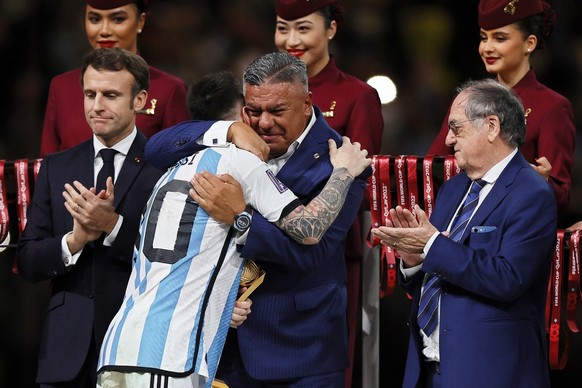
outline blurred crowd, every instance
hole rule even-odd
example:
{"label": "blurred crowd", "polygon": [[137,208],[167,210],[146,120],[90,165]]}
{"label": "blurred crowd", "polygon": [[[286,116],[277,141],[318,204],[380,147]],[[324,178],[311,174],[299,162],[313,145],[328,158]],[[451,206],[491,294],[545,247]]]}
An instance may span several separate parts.
{"label": "blurred crowd", "polygon": [[[348,19],[332,43],[331,51],[341,69],[364,80],[375,75],[386,75],[394,81],[398,94],[394,101],[383,106],[384,128],[382,153],[424,155],[437,133],[458,85],[464,80],[487,77],[478,54],[477,0],[342,0]],[[83,55],[90,49],[83,33],[84,1],[58,0],[1,0],[0,10],[0,70],[2,75],[0,99],[0,159],[39,158],[41,130],[50,80],[53,76],[79,66]],[[229,70],[238,75],[251,60],[274,49],[273,38],[275,23],[274,2],[263,0],[153,0],[151,4],[152,15],[140,38],[140,53],[151,65],[177,76],[189,84],[211,71]],[[582,204],[576,201],[582,196],[582,59],[582,35],[579,26],[582,22],[579,0],[555,0],[550,2],[556,11],[558,23],[545,48],[537,51],[532,61],[538,80],[570,99],[574,109],[577,131],[577,143],[569,214],[572,222],[582,219]],[[43,320],[35,316],[45,301],[28,298],[32,304],[19,307],[18,316],[28,315],[30,320],[18,323],[24,332],[38,332],[36,322]],[[27,339],[16,336],[9,341],[20,341]],[[20,342],[26,353],[28,344]],[[24,289],[31,294],[39,290]],[[12,332],[9,327],[2,336]],[[0,346],[9,343],[3,339]]]}
{"label": "blurred crowd", "polygon": [[[347,0],[342,2],[348,15],[344,26],[332,44],[331,50],[342,69],[362,79],[381,73],[392,78],[398,89],[398,99],[384,107],[385,131],[383,149],[387,153],[424,154],[437,132],[457,85],[468,78],[481,78],[487,76],[476,52],[478,37],[476,7],[477,1],[429,0],[400,1],[390,0]],[[0,134],[0,156],[6,159],[37,156],[47,92],[51,77],[74,67],[89,48],[83,33],[84,2],[61,0],[5,0],[0,5],[0,45],[3,91],[0,102],[0,114],[3,119]],[[206,73],[218,69],[231,70],[238,75],[249,61],[259,55],[274,49],[272,37],[275,23],[273,3],[262,0],[165,0],[152,2],[150,19],[140,39],[140,53],[149,63],[190,83]],[[578,124],[582,119],[582,35],[577,28],[582,19],[575,0],[553,1],[559,21],[546,47],[538,51],[533,59],[534,67],[540,80],[571,100]]]}

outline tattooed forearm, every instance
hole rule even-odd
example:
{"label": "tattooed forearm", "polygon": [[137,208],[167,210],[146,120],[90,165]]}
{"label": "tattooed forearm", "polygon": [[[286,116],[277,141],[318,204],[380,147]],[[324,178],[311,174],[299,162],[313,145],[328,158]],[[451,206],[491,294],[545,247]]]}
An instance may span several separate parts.
{"label": "tattooed forearm", "polygon": [[309,245],[318,243],[329,227],[336,218],[342,208],[351,184],[355,178],[349,174],[346,168],[334,169],[327,183],[319,195],[308,204],[299,206],[286,216],[275,223],[292,238],[299,243]]}

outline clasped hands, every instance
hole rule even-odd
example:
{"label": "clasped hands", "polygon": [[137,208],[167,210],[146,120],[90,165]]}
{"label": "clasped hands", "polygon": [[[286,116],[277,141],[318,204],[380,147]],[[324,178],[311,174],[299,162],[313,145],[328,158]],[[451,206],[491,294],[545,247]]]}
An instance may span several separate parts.
{"label": "clasped hands", "polygon": [[433,234],[438,231],[429,221],[426,213],[417,205],[414,206],[414,214],[410,211],[400,206],[389,210],[390,219],[387,221],[387,225],[374,228],[371,231],[374,236],[380,239],[381,244],[392,247],[398,251],[405,265],[410,267],[423,263],[420,255]]}
{"label": "clasped hands", "polygon": [[103,232],[110,233],[116,225],[119,215],[117,214],[113,205],[114,197],[114,188],[112,179],[109,177],[106,182],[106,189],[98,193],[94,187],[86,188],[82,183],[75,181],[71,184],[65,184],[65,190],[62,194],[65,200],[64,206],[73,218],[73,231],[67,237],[67,242],[70,252],[73,254],[82,249],[88,242],[96,240]]}

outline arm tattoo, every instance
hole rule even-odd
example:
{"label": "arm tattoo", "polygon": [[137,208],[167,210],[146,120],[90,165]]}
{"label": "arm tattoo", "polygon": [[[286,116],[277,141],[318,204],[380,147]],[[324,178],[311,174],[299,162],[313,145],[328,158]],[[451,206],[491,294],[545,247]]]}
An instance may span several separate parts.
{"label": "arm tattoo", "polygon": [[347,168],[342,168],[334,169],[322,192],[307,205],[301,205],[296,208],[287,215],[276,222],[276,225],[284,231],[292,238],[296,241],[302,244],[309,245],[318,243],[327,230],[336,218],[342,208],[348,193],[351,184],[355,178],[349,174]]}

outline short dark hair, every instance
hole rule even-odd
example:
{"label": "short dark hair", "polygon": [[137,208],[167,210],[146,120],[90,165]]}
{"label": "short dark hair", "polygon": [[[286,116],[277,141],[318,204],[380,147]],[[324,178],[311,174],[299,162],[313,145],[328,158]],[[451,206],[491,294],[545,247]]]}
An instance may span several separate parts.
{"label": "short dark hair", "polygon": [[501,130],[500,135],[505,143],[512,146],[519,147],[523,145],[525,141],[526,123],[524,109],[521,100],[512,90],[493,79],[488,78],[481,80],[472,80],[465,83],[457,89],[459,93],[466,92],[468,97],[465,107],[465,114],[468,119],[482,119],[490,115],[495,115],[499,118]]}
{"label": "short dark hair", "polygon": [[193,120],[207,120],[226,119],[238,102],[243,105],[242,85],[240,80],[236,78],[232,72],[228,71],[220,71],[213,73],[207,74],[191,85],[188,92],[187,101],[188,109]]}
{"label": "short dark hair", "polygon": [[96,70],[117,71],[126,70],[132,74],[135,81],[132,87],[132,97],[134,97],[143,90],[149,90],[149,67],[143,58],[127,50],[120,48],[100,48],[90,51],[84,58],[84,64],[81,70],[81,86],[84,83],[83,78],[86,71],[89,66]]}

